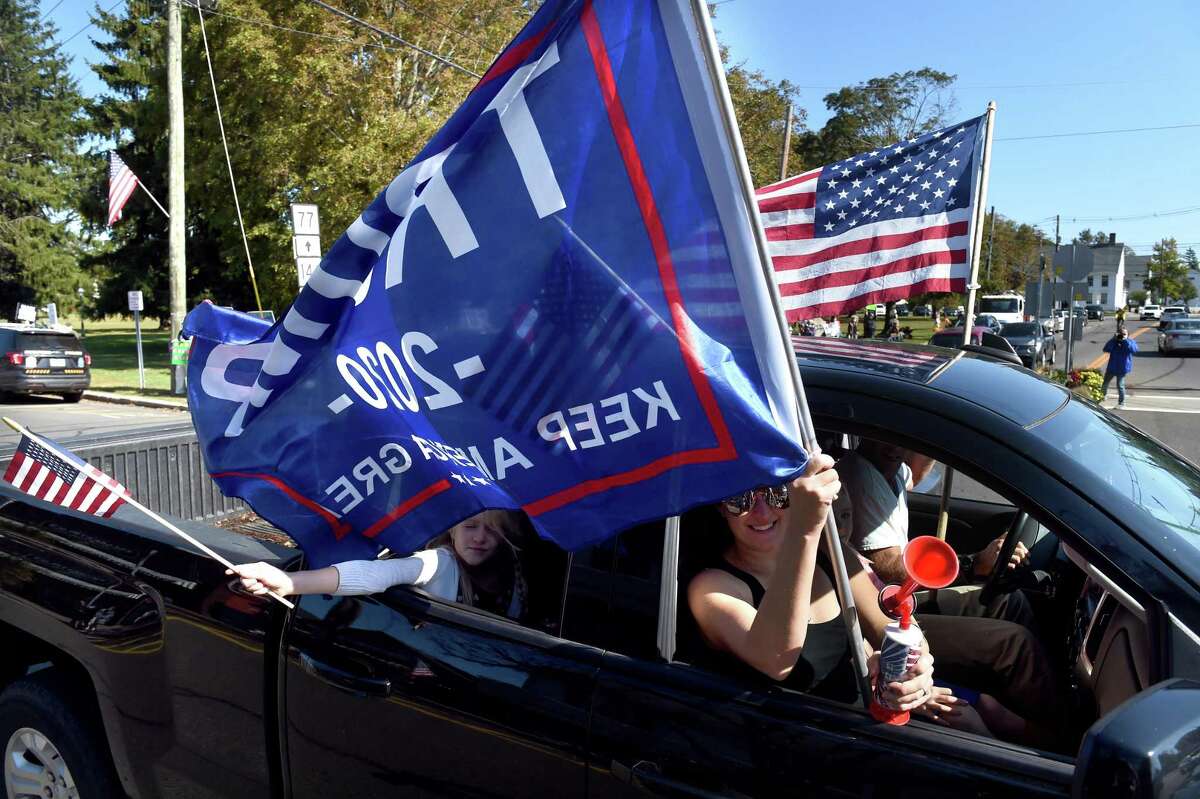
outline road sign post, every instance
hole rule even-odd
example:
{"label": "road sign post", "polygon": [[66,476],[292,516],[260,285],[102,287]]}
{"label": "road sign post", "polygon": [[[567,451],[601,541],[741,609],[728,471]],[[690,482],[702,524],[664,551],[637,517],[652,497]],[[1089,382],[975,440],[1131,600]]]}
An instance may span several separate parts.
{"label": "road sign post", "polygon": [[140,323],[140,314],[144,307],[142,291],[129,291],[127,294],[129,310],[133,312],[134,317],[139,381],[139,390],[145,391],[144,367],[141,330]]}
{"label": "road sign post", "polygon": [[297,270],[298,284],[302,288],[321,261],[319,210],[315,204],[297,204],[290,204],[290,212],[293,231],[293,249]]}

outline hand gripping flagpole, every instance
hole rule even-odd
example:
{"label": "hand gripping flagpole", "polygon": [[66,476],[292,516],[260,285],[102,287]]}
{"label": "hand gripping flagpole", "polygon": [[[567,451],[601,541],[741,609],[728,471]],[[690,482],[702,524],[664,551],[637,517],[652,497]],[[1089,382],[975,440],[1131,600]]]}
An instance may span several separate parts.
{"label": "hand gripping flagpole", "polygon": [[[801,432],[804,448],[813,454],[818,448],[815,430],[792,345],[790,333],[768,251],[766,236],[759,217],[752,182],[731,99],[720,62],[715,36],[709,16],[706,0],[691,0],[692,12],[703,36],[702,49],[714,85],[717,90],[724,125],[737,162],[736,166],[744,201],[749,211],[761,268],[776,315],[778,330],[785,348],[790,374],[799,405]],[[869,707],[871,695],[866,657],[862,645],[863,638],[839,534],[831,511],[826,518],[825,537],[834,570],[835,584],[849,641],[849,648],[854,663],[864,707]]]}
{"label": "hand gripping flagpole", "polygon": [[[124,502],[141,511],[155,521],[176,535],[182,538],[204,554],[220,563],[230,570],[236,572],[234,565],[221,555],[197,539],[166,520],[139,502],[130,495],[126,494],[123,498]],[[14,420],[8,417],[3,417],[2,421],[14,430],[50,451],[57,451],[56,447],[44,441]],[[269,595],[290,609],[294,609],[294,604],[282,596],[274,592],[269,592]]]}

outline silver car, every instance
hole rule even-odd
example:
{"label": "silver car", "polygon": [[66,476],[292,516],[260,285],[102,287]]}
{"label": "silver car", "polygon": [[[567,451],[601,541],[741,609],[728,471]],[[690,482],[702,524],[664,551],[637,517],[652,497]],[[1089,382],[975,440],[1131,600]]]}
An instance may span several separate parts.
{"label": "silver car", "polygon": [[1158,348],[1161,353],[1166,353],[1182,355],[1200,351],[1200,319],[1189,319],[1185,317],[1177,317],[1167,321],[1159,334],[1158,341]]}

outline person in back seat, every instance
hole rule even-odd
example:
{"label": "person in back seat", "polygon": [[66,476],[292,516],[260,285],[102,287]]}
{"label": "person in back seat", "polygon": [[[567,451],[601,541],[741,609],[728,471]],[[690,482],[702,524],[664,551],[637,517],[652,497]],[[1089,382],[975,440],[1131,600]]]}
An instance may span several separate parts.
{"label": "person in back seat", "polygon": [[282,594],[312,594],[359,595],[381,592],[395,585],[420,586],[439,599],[458,602],[521,621],[527,609],[527,585],[514,541],[519,531],[519,515],[505,510],[487,510],[470,517],[431,541],[426,548],[408,557],[344,562],[320,569],[289,573],[263,562],[238,565],[235,570],[245,588],[256,594],[264,594],[269,590]]}
{"label": "person in back seat", "polygon": [[[831,457],[818,453],[812,457],[804,475],[785,486],[754,489],[728,499],[716,506],[723,523],[714,550],[687,584],[687,605],[709,655],[701,665],[712,665],[718,671],[747,671],[786,683],[788,687],[851,703],[858,697],[847,633],[830,576],[832,571],[822,552],[822,534],[827,513],[841,486]],[[932,659],[926,652],[904,681],[886,686],[893,701],[903,709],[913,709],[930,700],[932,687]],[[874,655],[872,647],[863,640],[863,647]]]}

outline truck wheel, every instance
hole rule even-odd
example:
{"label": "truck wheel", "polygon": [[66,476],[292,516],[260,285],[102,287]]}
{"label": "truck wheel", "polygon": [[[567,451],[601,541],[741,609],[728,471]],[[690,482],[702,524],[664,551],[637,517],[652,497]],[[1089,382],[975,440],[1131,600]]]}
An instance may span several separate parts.
{"label": "truck wheel", "polygon": [[46,799],[115,799],[122,796],[116,776],[107,756],[108,747],[98,724],[79,709],[80,700],[75,699],[51,671],[45,671],[11,684],[0,696],[0,745],[4,746],[4,779],[8,797],[42,797]]}
{"label": "truck wheel", "polygon": [[66,403],[76,403],[80,402],[83,396],[83,392],[65,392],[61,395]]}

